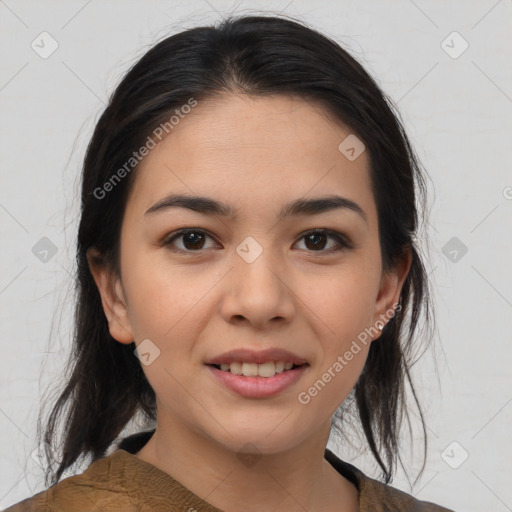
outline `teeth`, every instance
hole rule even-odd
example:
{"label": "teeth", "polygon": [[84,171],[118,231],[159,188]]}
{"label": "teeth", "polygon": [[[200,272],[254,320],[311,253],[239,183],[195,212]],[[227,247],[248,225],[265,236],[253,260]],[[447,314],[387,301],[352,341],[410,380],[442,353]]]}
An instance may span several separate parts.
{"label": "teeth", "polygon": [[242,373],[242,364],[237,362],[234,362],[230,364],[230,372],[236,375],[241,375]]}
{"label": "teeth", "polygon": [[228,363],[224,363],[219,366],[222,371],[228,371],[236,375],[243,375],[247,377],[257,376],[264,377],[272,377],[277,373],[281,373],[286,370],[290,370],[293,366],[292,362],[277,361],[277,362],[269,361],[262,364],[233,362],[229,364]]}
{"label": "teeth", "polygon": [[258,374],[258,367],[259,365],[255,363],[243,363],[242,366],[242,374],[247,377],[252,376],[257,376]]}
{"label": "teeth", "polygon": [[275,374],[275,366],[274,362],[271,361],[266,363],[257,365],[258,366],[257,371],[258,371],[258,375],[262,377],[273,377]]}

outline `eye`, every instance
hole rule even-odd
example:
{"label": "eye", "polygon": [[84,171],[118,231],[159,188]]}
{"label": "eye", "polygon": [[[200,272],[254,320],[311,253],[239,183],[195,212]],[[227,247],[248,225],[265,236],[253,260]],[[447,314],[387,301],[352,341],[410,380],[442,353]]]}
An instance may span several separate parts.
{"label": "eye", "polygon": [[[305,240],[306,249],[315,252],[326,252],[330,253],[354,247],[352,245],[344,235],[335,231],[324,229],[316,229],[303,234],[300,240]],[[333,239],[337,243],[332,247],[325,249],[326,242],[329,238]]]}
{"label": "eye", "polygon": [[[306,250],[313,252],[325,252],[329,253],[352,248],[353,246],[344,235],[335,231],[324,229],[316,229],[303,234],[300,240],[305,240]],[[211,236],[203,230],[194,228],[187,228],[171,234],[162,241],[162,245],[169,247],[174,251],[179,252],[200,252],[201,250],[210,248],[212,247],[205,247],[205,241],[208,239],[214,240]],[[326,242],[330,239],[335,241],[334,247],[325,248]],[[181,241],[181,247],[177,246],[175,241]]]}
{"label": "eye", "polygon": [[[179,231],[170,235],[163,240],[162,245],[170,246],[171,250],[186,252],[198,252],[202,249],[205,249],[204,244],[207,238],[214,239],[203,230],[192,228],[188,229]],[[175,240],[182,240],[182,247],[176,247],[174,243]]]}

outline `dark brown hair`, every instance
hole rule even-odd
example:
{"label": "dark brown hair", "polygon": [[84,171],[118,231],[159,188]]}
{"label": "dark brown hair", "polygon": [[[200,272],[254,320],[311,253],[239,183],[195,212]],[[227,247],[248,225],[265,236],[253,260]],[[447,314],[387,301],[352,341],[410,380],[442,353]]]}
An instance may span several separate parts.
{"label": "dark brown hair", "polygon": [[[409,383],[425,431],[425,426],[410,374],[418,324],[422,313],[430,320],[432,306],[429,297],[425,269],[414,239],[418,226],[418,204],[426,205],[426,190],[423,172],[414,154],[396,109],[361,65],[337,43],[302,23],[282,17],[263,16],[225,18],[219,25],[194,28],[168,37],[151,48],[126,74],[111,97],[97,124],[87,149],[83,167],[81,197],[81,214],[77,243],[76,298],[74,336],[65,385],[45,425],[44,440],[47,460],[46,485],[53,484],[81,457],[90,456],[90,463],[104,456],[128,423],[138,414],[149,424],[156,420],[155,393],[146,379],[139,360],[134,354],[135,344],[121,344],[111,337],[99,294],[88,265],[86,253],[89,248],[96,247],[105,263],[118,272],[120,231],[126,203],[136,168],[120,180],[105,194],[97,193],[145,142],[173,113],[192,98],[199,102],[227,92],[257,96],[290,95],[321,105],[327,114],[350,128],[364,143],[370,157],[372,186],[378,212],[379,234],[383,265],[387,269],[408,250],[412,255],[412,264],[401,293],[401,308],[384,328],[380,339],[371,345],[365,366],[351,396],[370,449],[382,470],[384,481],[389,482],[395,470],[398,453],[398,435],[405,408],[405,384]],[[64,415],[62,440],[57,439],[57,424]],[[61,454],[57,469],[53,469],[56,450]],[[409,326],[404,322],[408,314]]]}

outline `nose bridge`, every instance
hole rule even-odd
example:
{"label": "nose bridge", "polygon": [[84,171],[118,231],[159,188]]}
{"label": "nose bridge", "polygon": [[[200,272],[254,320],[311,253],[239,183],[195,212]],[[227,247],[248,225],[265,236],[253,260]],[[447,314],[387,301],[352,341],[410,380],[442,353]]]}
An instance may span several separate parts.
{"label": "nose bridge", "polygon": [[233,263],[232,276],[228,292],[224,302],[223,313],[227,320],[233,316],[244,317],[253,323],[261,324],[275,317],[289,317],[293,308],[289,290],[285,284],[285,278],[279,258],[269,246],[271,237],[258,237],[262,243],[257,240],[256,236],[247,236],[236,248]]}
{"label": "nose bridge", "polygon": [[[248,284],[253,289],[253,293],[257,293],[261,289],[265,289],[266,295],[272,291],[278,292],[280,287],[279,280],[276,275],[278,263],[275,255],[270,244],[271,237],[258,236],[259,242],[254,236],[248,235],[236,248],[237,257],[234,262],[236,273],[236,281],[241,284]],[[266,289],[270,287],[274,290]]]}

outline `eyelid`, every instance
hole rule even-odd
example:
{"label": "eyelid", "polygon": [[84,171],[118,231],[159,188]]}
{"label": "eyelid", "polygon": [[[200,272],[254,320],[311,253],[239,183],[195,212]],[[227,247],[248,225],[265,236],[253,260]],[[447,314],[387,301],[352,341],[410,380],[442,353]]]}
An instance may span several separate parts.
{"label": "eyelid", "polygon": [[[203,234],[212,239],[215,240],[215,237],[206,230],[202,228],[183,228],[173,232],[169,234],[164,237],[159,245],[164,246],[170,246],[174,240],[180,238],[180,237],[190,233],[196,233]],[[196,251],[186,250],[176,248],[175,250],[176,252],[191,253],[200,253],[204,251],[204,248]]]}
{"label": "eyelid", "polygon": [[[327,254],[355,248],[348,237],[342,233],[335,230],[324,228],[314,228],[301,233],[297,241],[299,241],[312,234],[320,233],[334,239],[338,242],[338,247],[328,249],[324,249],[316,251],[312,250],[306,251],[312,254],[318,253],[318,255]],[[171,246],[173,241],[189,233],[196,233],[203,234],[216,241],[214,236],[212,235],[206,230],[202,228],[183,228],[165,236],[159,245],[164,246]],[[205,251],[207,249],[191,250],[185,250],[174,247],[173,251],[189,254],[199,254]]]}
{"label": "eyelid", "polygon": [[[354,249],[354,246],[348,237],[342,233],[338,231],[330,229],[324,228],[315,228],[302,233],[301,234],[299,240],[301,240],[305,237],[309,235],[317,233],[324,234],[329,237],[335,239],[342,248],[350,249]],[[313,253],[318,252],[319,254],[332,252],[342,250],[334,248],[336,249],[331,249],[316,251],[307,251]]]}

